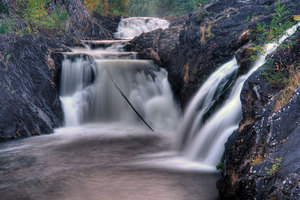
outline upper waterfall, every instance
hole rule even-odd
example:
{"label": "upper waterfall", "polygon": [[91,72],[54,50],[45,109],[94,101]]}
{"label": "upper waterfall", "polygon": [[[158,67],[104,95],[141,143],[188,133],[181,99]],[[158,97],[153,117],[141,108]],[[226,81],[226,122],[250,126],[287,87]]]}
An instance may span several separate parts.
{"label": "upper waterfall", "polygon": [[[110,41],[82,41],[88,44],[97,44],[103,47],[92,49],[88,46],[84,48],[75,48],[70,52],[65,52],[65,58],[62,64],[62,69],[60,95],[64,112],[64,120],[66,126],[76,126],[87,123],[119,123],[136,125],[140,123],[140,119],[134,110],[156,130],[167,130],[175,128],[179,119],[179,109],[174,100],[171,88],[168,79],[168,75],[166,70],[157,67],[153,61],[149,60],[138,60],[136,52],[124,52],[123,47],[127,40],[114,40]],[[168,21],[155,18],[128,18],[121,21],[117,35],[123,38],[131,38],[143,32],[147,32],[157,28],[168,27]],[[124,96],[129,100],[130,104],[124,100]],[[129,105],[132,104],[133,108]]]}
{"label": "upper waterfall", "polygon": [[126,18],[122,19],[115,34],[116,39],[117,38],[124,39],[132,39],[137,36],[138,36],[143,33],[150,32],[156,29],[160,28],[165,29],[169,27],[169,22],[166,20],[158,18],[148,17],[133,17],[131,18]]}

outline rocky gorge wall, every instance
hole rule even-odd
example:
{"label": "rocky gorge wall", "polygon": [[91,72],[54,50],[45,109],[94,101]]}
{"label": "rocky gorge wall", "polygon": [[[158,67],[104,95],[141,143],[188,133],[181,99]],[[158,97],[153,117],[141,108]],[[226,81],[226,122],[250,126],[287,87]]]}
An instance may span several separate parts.
{"label": "rocky gorge wall", "polygon": [[[58,95],[59,85],[58,86],[62,56],[56,52],[69,51],[69,47],[80,44],[82,39],[112,39],[119,22],[120,18],[97,16],[91,16],[88,12],[86,8],[80,0],[61,1],[54,0],[47,4],[47,9],[52,10],[58,8],[68,12],[69,18],[65,29],[58,34],[56,30],[48,30],[40,29],[38,33],[33,33],[21,35],[16,33],[0,34],[0,103],[1,107],[0,112],[0,141],[26,136],[52,133],[54,128],[62,126],[63,115]],[[14,25],[20,30],[24,29],[29,25],[15,13],[15,1],[7,0],[5,2],[9,8],[9,17],[15,17]],[[4,14],[0,13],[0,23],[8,17],[8,13]]]}
{"label": "rocky gorge wall", "polygon": [[[252,0],[248,1],[228,0],[224,1],[218,0],[214,0],[211,4],[200,6],[196,9],[188,16],[175,20],[170,18],[171,24],[169,29],[161,30],[157,30],[149,33],[145,33],[140,36],[133,39],[128,47],[131,50],[137,51],[142,58],[149,58],[154,60],[162,67],[166,68],[169,73],[169,80],[173,87],[173,89],[184,107],[207,77],[219,66],[230,60],[235,54],[241,65],[244,55],[240,56],[239,52],[249,44],[251,34],[256,27],[256,23],[269,23],[271,20],[272,9],[276,0]],[[292,0],[284,1],[286,9],[290,10],[291,14],[296,14],[300,7],[298,2]]]}
{"label": "rocky gorge wall", "polygon": [[[300,191],[299,178],[300,180],[300,145],[299,125],[300,115],[300,90],[299,73],[300,61],[299,57],[300,39],[299,27],[297,33],[285,42],[294,42],[291,48],[285,49],[281,49],[268,57],[278,63],[279,67],[287,66],[291,66],[297,70],[290,77],[290,84],[283,89],[276,87],[268,81],[264,75],[263,70],[267,67],[267,63],[259,70],[249,77],[244,86],[242,91],[241,98],[243,105],[243,118],[234,144],[226,155],[224,169],[222,173],[222,179],[218,182],[218,186],[224,199],[299,199]],[[282,107],[278,107],[279,101],[285,101]],[[285,97],[287,90],[291,90],[291,94]]]}

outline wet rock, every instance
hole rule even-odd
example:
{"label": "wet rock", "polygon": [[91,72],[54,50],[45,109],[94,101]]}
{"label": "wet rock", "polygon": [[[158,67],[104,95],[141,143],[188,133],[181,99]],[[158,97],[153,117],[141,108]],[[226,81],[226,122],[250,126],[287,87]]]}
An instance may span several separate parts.
{"label": "wet rock", "polygon": [[[299,132],[300,114],[300,87],[296,89],[290,99],[287,104],[277,111],[274,107],[282,92],[282,87],[275,87],[268,82],[265,76],[261,72],[265,66],[262,66],[260,70],[251,75],[245,83],[241,95],[243,115],[243,120],[240,125],[240,129],[237,135],[237,138],[233,145],[226,155],[225,160],[226,165],[225,169],[222,173],[222,178],[218,182],[218,187],[221,194],[224,199],[299,199],[300,195],[300,191],[298,186],[300,170],[299,165],[300,153],[300,136]],[[284,66],[289,65],[299,66],[299,58],[296,53],[300,47],[300,34],[299,30],[294,36],[284,42],[296,42],[293,46],[288,49],[281,49],[269,56],[269,58],[279,62]],[[239,180],[232,185],[233,172],[239,175]]]}
{"label": "wet rock", "polygon": [[159,66],[167,69],[169,73],[169,80],[176,94],[180,94],[180,83],[182,78],[180,70],[177,65],[172,65],[173,60],[178,56],[178,52],[176,48],[179,42],[179,36],[180,32],[183,28],[186,16],[181,17],[165,17],[170,23],[170,28],[164,30],[160,29],[153,31],[149,33],[145,33],[133,39],[130,44],[126,46],[126,49],[130,51],[135,51],[139,52],[139,57],[147,59],[153,59]]}
{"label": "wet rock", "polygon": [[[53,0],[46,4],[46,10],[53,11],[57,8],[63,11],[67,11],[69,15],[69,20],[65,29],[59,33],[55,30],[48,30],[40,28],[37,34],[26,34],[22,36],[14,34],[10,34],[0,35],[0,103],[1,107],[0,112],[0,141],[15,138],[27,136],[52,133],[53,129],[62,125],[63,114],[58,94],[60,78],[61,63],[63,59],[62,55],[54,52],[69,51],[68,47],[77,46],[81,44],[81,39],[112,39],[117,26],[120,20],[120,17],[105,17],[97,15],[91,17],[82,1],[78,0]],[[10,17],[15,17],[14,24],[20,30],[24,30],[28,25],[25,20],[17,15],[15,7],[15,1],[9,0],[5,0],[9,8],[9,14],[1,14],[1,20]]]}
{"label": "wet rock", "polygon": [[23,136],[43,134],[48,134],[53,132],[53,128],[58,127],[62,124],[62,114],[60,102],[58,96],[58,87],[55,83],[56,69],[52,62],[52,60],[49,56],[49,49],[58,49],[63,47],[54,42],[43,40],[42,38],[38,39],[29,35],[22,37],[13,35],[0,35],[0,75],[1,79],[0,84],[1,95],[0,100],[1,104],[0,117],[0,140],[8,139]]}
{"label": "wet rock", "polygon": [[[186,20],[175,22],[171,21],[171,25],[169,29],[157,31],[141,35],[133,40],[131,44],[131,49],[142,53],[143,57],[150,58],[152,56],[147,56],[146,49],[152,49],[157,53],[160,58],[160,66],[166,68],[169,73],[169,80],[175,93],[178,97],[184,107],[193,95],[210,74],[219,66],[232,59],[235,55],[251,53],[249,48],[245,51],[239,52],[243,46],[247,45],[251,37],[252,30],[256,27],[256,22],[262,22],[269,23],[271,20],[271,8],[277,0],[261,1],[215,0],[210,4],[205,6],[201,6],[196,9],[188,16]],[[297,13],[300,7],[299,3],[295,3],[291,0],[283,2],[291,13]],[[239,73],[246,71],[250,61],[243,56],[244,60],[239,59],[239,62],[243,65]]]}

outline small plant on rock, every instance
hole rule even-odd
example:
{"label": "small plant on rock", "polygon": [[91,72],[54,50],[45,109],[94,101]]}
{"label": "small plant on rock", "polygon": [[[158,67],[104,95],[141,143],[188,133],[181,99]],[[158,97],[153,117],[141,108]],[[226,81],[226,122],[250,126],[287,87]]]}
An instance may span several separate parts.
{"label": "small plant on rock", "polygon": [[15,31],[16,28],[15,23],[15,19],[13,18],[6,18],[8,19],[3,19],[0,26],[0,34],[5,34],[10,33],[14,31]]}
{"label": "small plant on rock", "polygon": [[281,166],[282,158],[276,158],[275,161],[276,159],[276,164],[275,162],[272,166],[272,168],[265,167],[266,174],[271,176],[272,175],[276,174],[278,172],[279,168],[280,164]]}
{"label": "small plant on rock", "polygon": [[[255,42],[252,42],[254,49],[259,53],[257,54],[262,54],[264,51],[264,47],[263,49],[264,44],[276,41],[283,35],[286,30],[295,24],[295,21],[291,20],[291,16],[289,10],[286,9],[285,5],[281,4],[280,0],[279,0],[274,4],[274,9],[275,13],[272,15],[272,19],[269,25],[259,23],[259,22],[256,23],[257,27],[255,33],[257,37]],[[257,56],[253,55],[250,59],[256,60]],[[290,44],[285,44],[285,47],[288,47],[292,45],[292,43]]]}
{"label": "small plant on rock", "polygon": [[250,165],[253,166],[258,164],[262,162],[263,161],[263,157],[260,155],[259,155],[251,161]]}
{"label": "small plant on rock", "polygon": [[218,164],[216,167],[217,170],[223,170],[224,168],[224,163],[221,162],[219,163]]}

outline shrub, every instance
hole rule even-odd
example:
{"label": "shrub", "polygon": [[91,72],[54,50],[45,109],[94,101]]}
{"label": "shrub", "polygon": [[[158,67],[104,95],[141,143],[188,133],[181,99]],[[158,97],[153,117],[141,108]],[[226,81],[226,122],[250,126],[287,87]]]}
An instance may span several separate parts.
{"label": "shrub", "polygon": [[15,18],[6,18],[8,19],[3,19],[0,27],[0,34],[3,34],[10,33],[16,30],[15,22]]}
{"label": "shrub", "polygon": [[[94,12],[97,6],[101,3],[103,3],[102,0],[84,0],[84,4],[86,5],[89,12],[92,13]],[[107,3],[107,0],[106,1]]]}
{"label": "shrub", "polygon": [[[61,30],[64,28],[69,17],[68,13],[66,11],[62,12],[57,8],[53,13],[48,13],[48,12],[45,7],[45,4],[50,2],[50,0],[17,0],[19,4],[18,5],[18,10],[20,10],[19,14],[31,25],[33,29],[37,29],[41,28],[46,29],[52,29]],[[28,33],[28,28],[27,31]]]}
{"label": "shrub", "polygon": [[216,167],[217,170],[223,170],[225,166],[224,167],[224,163],[221,162],[219,163],[218,164]]}
{"label": "shrub", "polygon": [[[259,54],[263,53],[263,46],[264,44],[276,41],[283,35],[286,30],[295,24],[296,23],[291,20],[290,12],[286,9],[285,5],[281,5],[281,4],[280,0],[278,0],[274,5],[274,9],[275,13],[272,15],[272,19],[269,25],[259,23],[259,22],[256,23],[257,27],[255,33],[257,35],[255,44],[254,42],[253,44],[255,49]],[[256,59],[257,57],[252,55],[251,59]],[[291,44],[286,44],[286,46],[289,46],[293,44]]]}
{"label": "shrub", "polygon": [[112,1],[106,0],[86,0],[84,1],[87,6],[90,13],[97,13],[101,15],[105,15],[120,16],[128,16],[129,10],[129,4],[130,0],[110,0]]}

